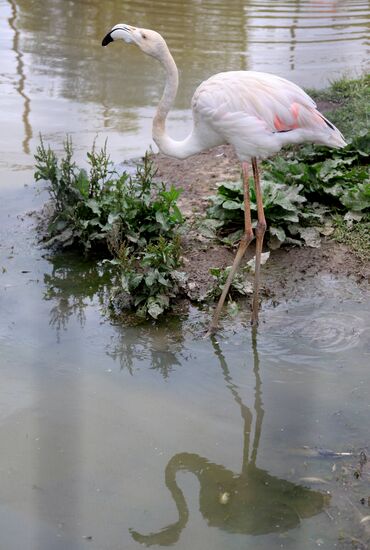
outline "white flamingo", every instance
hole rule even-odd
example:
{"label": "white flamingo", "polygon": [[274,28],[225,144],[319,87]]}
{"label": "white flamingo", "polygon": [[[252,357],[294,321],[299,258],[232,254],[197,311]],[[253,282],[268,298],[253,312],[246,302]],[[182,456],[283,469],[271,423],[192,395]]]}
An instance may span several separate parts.
{"label": "white flamingo", "polygon": [[188,137],[181,141],[173,140],[166,132],[166,117],[174,102],[178,87],[178,71],[174,60],[163,37],[155,31],[118,23],[102,40],[103,47],[118,39],[137,45],[142,51],[158,60],[166,72],[166,81],[164,91],[153,120],[152,136],[160,151],[169,156],[182,159],[221,144],[232,144],[241,163],[243,175],[245,230],[210,326],[209,335],[216,330],[220,313],[234,275],[249,244],[254,238],[251,219],[249,189],[249,166],[252,165],[257,205],[258,222],[255,230],[256,244],[255,278],[251,322],[254,326],[258,325],[260,262],[264,235],[266,228],[257,160],[277,153],[284,145],[311,142],[337,148],[345,147],[346,143],[339,130],[317,110],[315,102],[299,87],[290,81],[274,75],[255,71],[233,71],[218,73],[200,84],[192,97],[193,127]]}

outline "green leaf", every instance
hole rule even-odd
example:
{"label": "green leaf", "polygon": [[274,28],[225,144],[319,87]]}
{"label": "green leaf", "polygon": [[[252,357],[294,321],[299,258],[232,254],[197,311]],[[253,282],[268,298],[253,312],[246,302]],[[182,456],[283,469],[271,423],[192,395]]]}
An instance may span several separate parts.
{"label": "green leaf", "polygon": [[86,201],[86,205],[91,209],[94,214],[100,215],[101,211],[100,205],[98,203],[95,199],[90,199]]}
{"label": "green leaf", "polygon": [[269,229],[270,235],[275,236],[282,244],[285,240],[286,236],[285,232],[283,228],[279,227],[270,226]]}
{"label": "green leaf", "polygon": [[221,241],[222,242],[229,246],[233,246],[238,242],[239,242],[244,233],[244,229],[240,229],[236,231],[231,233],[226,237],[222,238]]}
{"label": "green leaf", "polygon": [[148,287],[150,287],[154,285],[154,284],[158,279],[159,272],[156,269],[154,270],[149,271],[145,277],[145,282]]}
{"label": "green leaf", "polygon": [[149,315],[155,319],[157,319],[159,315],[161,315],[162,314],[164,310],[164,306],[153,300],[152,302],[149,298],[148,303],[147,310]]}
{"label": "green leaf", "polygon": [[120,219],[121,215],[118,213],[111,213],[113,212],[109,213],[107,222],[109,223],[107,224],[113,225],[114,223],[115,222]]}
{"label": "green leaf", "polygon": [[222,268],[209,268],[209,271],[212,276],[216,277],[216,278],[220,276],[222,270],[220,269]]}
{"label": "green leaf", "polygon": [[184,221],[184,219],[180,210],[177,205],[173,205],[172,207],[173,211],[173,218],[176,223],[183,223]]}
{"label": "green leaf", "polygon": [[370,208],[370,182],[364,182],[366,183],[359,184],[356,188],[352,188],[343,192],[343,194],[341,197],[341,202],[345,205],[348,210],[357,211],[361,211]]}
{"label": "green leaf", "polygon": [[133,273],[131,277],[130,284],[131,291],[136,289],[140,284],[144,277],[145,276],[141,273]]}
{"label": "green leaf", "polygon": [[169,228],[168,221],[162,211],[157,211],[155,215],[156,220],[161,226],[164,230],[168,230]]}
{"label": "green leaf", "polygon": [[79,192],[81,193],[82,197],[86,198],[88,197],[89,189],[89,182],[87,174],[85,170],[81,169],[79,172],[75,181],[75,185]]}
{"label": "green leaf", "polygon": [[234,210],[241,209],[242,207],[242,203],[230,200],[226,200],[222,203],[222,207],[226,209],[227,210]]}

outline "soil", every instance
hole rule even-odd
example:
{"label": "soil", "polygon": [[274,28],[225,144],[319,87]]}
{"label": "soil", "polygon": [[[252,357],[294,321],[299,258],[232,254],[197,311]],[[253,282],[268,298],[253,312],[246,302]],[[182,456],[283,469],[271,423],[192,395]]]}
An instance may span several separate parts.
{"label": "soil", "polygon": [[[232,264],[236,250],[202,236],[195,229],[191,229],[193,222],[205,213],[209,196],[215,193],[218,182],[240,178],[240,164],[230,146],[220,146],[184,160],[173,159],[160,154],[152,156],[158,171],[157,178],[183,189],[179,205],[188,220],[190,229],[183,238],[184,271],[188,274],[189,296],[198,300],[211,287],[213,280],[209,272],[210,267],[225,267]],[[370,290],[370,264],[359,259],[346,246],[329,239],[323,239],[321,248],[299,247],[288,247],[272,251],[269,260],[262,268],[262,290],[275,302],[306,294],[309,287],[311,292],[319,291],[320,279],[317,275],[327,274],[337,278],[353,278],[364,291]],[[254,247],[253,242],[247,251],[244,263],[254,255]]]}

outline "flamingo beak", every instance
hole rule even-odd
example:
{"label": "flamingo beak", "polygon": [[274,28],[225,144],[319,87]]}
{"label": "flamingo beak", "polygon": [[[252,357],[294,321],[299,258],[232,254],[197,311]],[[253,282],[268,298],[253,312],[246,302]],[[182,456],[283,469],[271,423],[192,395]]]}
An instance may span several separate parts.
{"label": "flamingo beak", "polygon": [[110,32],[103,38],[102,42],[102,46],[104,47],[106,46],[111,42],[113,42],[113,39],[111,35],[111,32]]}
{"label": "flamingo beak", "polygon": [[121,39],[125,41],[126,43],[130,43],[134,42],[133,32],[135,31],[135,27],[132,27],[128,25],[122,24],[118,24],[112,28],[108,34],[103,38],[102,42],[102,46],[107,46],[111,42],[115,40]]}

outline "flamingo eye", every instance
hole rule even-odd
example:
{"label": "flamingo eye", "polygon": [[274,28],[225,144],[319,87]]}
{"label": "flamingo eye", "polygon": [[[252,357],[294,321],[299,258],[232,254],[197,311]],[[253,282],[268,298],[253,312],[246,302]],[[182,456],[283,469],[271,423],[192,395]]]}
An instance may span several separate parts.
{"label": "flamingo eye", "polygon": [[143,39],[147,39],[147,35],[145,33],[141,33],[141,35]]}

